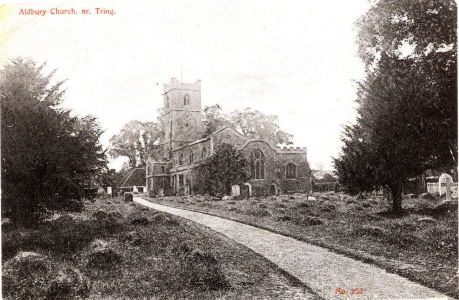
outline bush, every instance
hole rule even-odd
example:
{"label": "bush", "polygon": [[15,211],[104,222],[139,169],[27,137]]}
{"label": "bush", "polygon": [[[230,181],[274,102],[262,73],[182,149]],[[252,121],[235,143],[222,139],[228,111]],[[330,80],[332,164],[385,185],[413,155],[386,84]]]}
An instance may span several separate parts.
{"label": "bush", "polygon": [[88,297],[90,289],[90,285],[89,280],[76,269],[62,262],[58,263],[53,262],[43,255],[32,252],[21,252],[5,263],[3,267],[2,281],[3,283],[3,296],[7,298],[23,299],[50,298],[71,298]]}
{"label": "bush", "polygon": [[227,144],[221,144],[216,150],[212,157],[193,171],[193,189],[196,194],[209,194],[215,196],[219,195],[222,196],[231,194],[231,186],[235,184],[240,184],[246,181],[248,178],[246,170],[246,162],[242,155],[231,145]]}
{"label": "bush", "polygon": [[1,175],[2,203],[1,208],[2,216],[7,217],[13,222],[27,226],[31,226],[47,218],[55,211],[79,211],[82,207],[83,197],[88,196],[85,189],[86,179],[99,174],[106,164],[105,152],[99,142],[102,131],[95,118],[90,116],[81,118],[72,115],[71,111],[63,109],[58,106],[62,100],[61,82],[55,82],[51,74],[42,74],[43,67],[28,59],[17,58],[0,70],[1,134],[2,171]]}

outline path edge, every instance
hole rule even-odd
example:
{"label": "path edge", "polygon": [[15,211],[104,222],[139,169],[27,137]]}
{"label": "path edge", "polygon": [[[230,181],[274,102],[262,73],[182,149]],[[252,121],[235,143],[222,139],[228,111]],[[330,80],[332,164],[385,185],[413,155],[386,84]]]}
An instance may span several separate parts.
{"label": "path edge", "polygon": [[238,220],[230,217],[225,217],[212,213],[199,211],[195,209],[186,209],[182,208],[155,202],[150,199],[153,199],[146,196],[147,200],[141,196],[136,197],[156,204],[166,206],[172,208],[186,210],[198,213],[200,213],[228,220],[251,226],[277,234],[294,239],[298,241],[303,242],[326,249],[337,254],[365,263],[372,264],[377,267],[386,271],[386,272],[400,276],[414,283],[422,285],[448,297],[448,298],[454,299],[455,296],[444,291],[439,290],[437,287],[423,281],[404,274],[398,269],[391,266],[385,266],[370,257],[363,256],[345,249],[341,249],[333,245],[310,239],[297,237],[287,233],[285,233],[275,229],[267,227],[247,221]]}
{"label": "path edge", "polygon": [[[173,216],[184,220],[187,222],[192,222],[200,226],[204,226],[208,229],[213,231],[219,235],[222,235],[259,256],[260,256],[272,267],[273,267],[279,271],[281,275],[285,276],[288,280],[293,282],[299,285],[309,293],[315,296],[315,300],[326,300],[322,296],[318,295],[317,292],[303,282],[302,281],[267,258],[259,253],[256,252],[245,245],[237,242],[224,234],[215,230],[208,226],[183,217],[166,212],[160,211],[169,214]],[[134,197],[133,201],[140,205],[144,205],[135,201],[135,198],[139,198],[145,201],[150,202],[152,201],[147,200],[140,197]],[[166,205],[164,205],[168,207],[178,209],[182,209],[180,208],[174,207]],[[206,214],[215,217],[220,217],[216,215]],[[152,202],[153,204],[163,205],[163,204]],[[227,219],[227,220],[237,222],[236,220]],[[202,212],[196,211],[191,211],[196,213],[200,213]],[[149,209],[156,210],[156,209],[149,207]],[[240,223],[251,226],[250,224],[246,224],[239,222]],[[225,217],[221,219],[226,219]],[[258,229],[263,229],[262,227]]]}

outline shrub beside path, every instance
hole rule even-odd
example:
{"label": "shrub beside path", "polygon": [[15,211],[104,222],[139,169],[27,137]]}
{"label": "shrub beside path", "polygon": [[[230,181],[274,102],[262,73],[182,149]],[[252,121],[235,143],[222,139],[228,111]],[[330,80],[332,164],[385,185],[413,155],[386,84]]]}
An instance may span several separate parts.
{"label": "shrub beside path", "polygon": [[297,278],[318,295],[326,299],[406,299],[437,298],[447,299],[447,296],[397,275],[389,273],[370,264],[364,263],[332,252],[327,249],[316,246],[285,236],[234,221],[201,213],[184,210],[158,204],[137,197],[133,200],[142,205],[187,219],[206,226],[224,235],[262,255],[290,274]]}

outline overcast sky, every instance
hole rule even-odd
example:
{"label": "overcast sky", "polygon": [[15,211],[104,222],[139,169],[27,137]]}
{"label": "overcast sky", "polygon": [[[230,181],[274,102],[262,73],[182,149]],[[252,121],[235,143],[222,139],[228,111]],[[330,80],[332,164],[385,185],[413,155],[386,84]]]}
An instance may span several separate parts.
{"label": "overcast sky", "polygon": [[[343,125],[355,119],[355,81],[363,78],[363,66],[356,53],[354,21],[369,7],[368,0],[298,1],[231,1],[169,0],[164,1],[84,2],[44,2],[3,6],[0,12],[0,59],[2,65],[9,59],[19,56],[30,57],[40,63],[45,61],[50,69],[57,68],[56,79],[68,79],[65,85],[67,91],[63,105],[81,115],[92,114],[98,117],[105,132],[101,140],[107,147],[109,138],[129,120],[156,121],[157,110],[162,104],[162,84],[174,77],[180,79],[182,64],[184,82],[202,81],[202,106],[219,103],[226,112],[252,107],[264,113],[278,115],[281,128],[294,135],[295,145],[308,147],[308,159],[312,167],[332,168],[331,157],[338,154],[341,146],[340,137]],[[49,11],[45,16],[19,16],[20,9],[50,9],[56,7],[60,9],[75,8],[79,15],[51,15]],[[115,9],[116,15],[97,15],[95,8]],[[81,15],[81,9],[91,9],[92,15]]]}

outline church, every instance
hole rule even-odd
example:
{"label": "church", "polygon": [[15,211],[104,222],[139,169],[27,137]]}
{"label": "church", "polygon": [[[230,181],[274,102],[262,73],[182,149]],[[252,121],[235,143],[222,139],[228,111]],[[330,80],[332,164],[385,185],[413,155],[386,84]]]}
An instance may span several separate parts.
{"label": "church", "polygon": [[307,161],[307,149],[303,147],[277,147],[260,138],[247,138],[235,129],[228,127],[224,127],[205,137],[201,137],[203,127],[201,105],[201,80],[191,83],[183,83],[173,77],[169,84],[164,84],[163,97],[163,127],[164,135],[161,139],[158,150],[147,159],[146,174],[146,185],[149,196],[184,195],[194,194],[193,181],[197,167],[206,161],[222,143],[232,144],[245,158],[250,166],[249,171],[250,180],[239,187],[234,187],[243,197],[276,195],[283,193],[294,193],[309,192],[311,188],[311,170]]}

